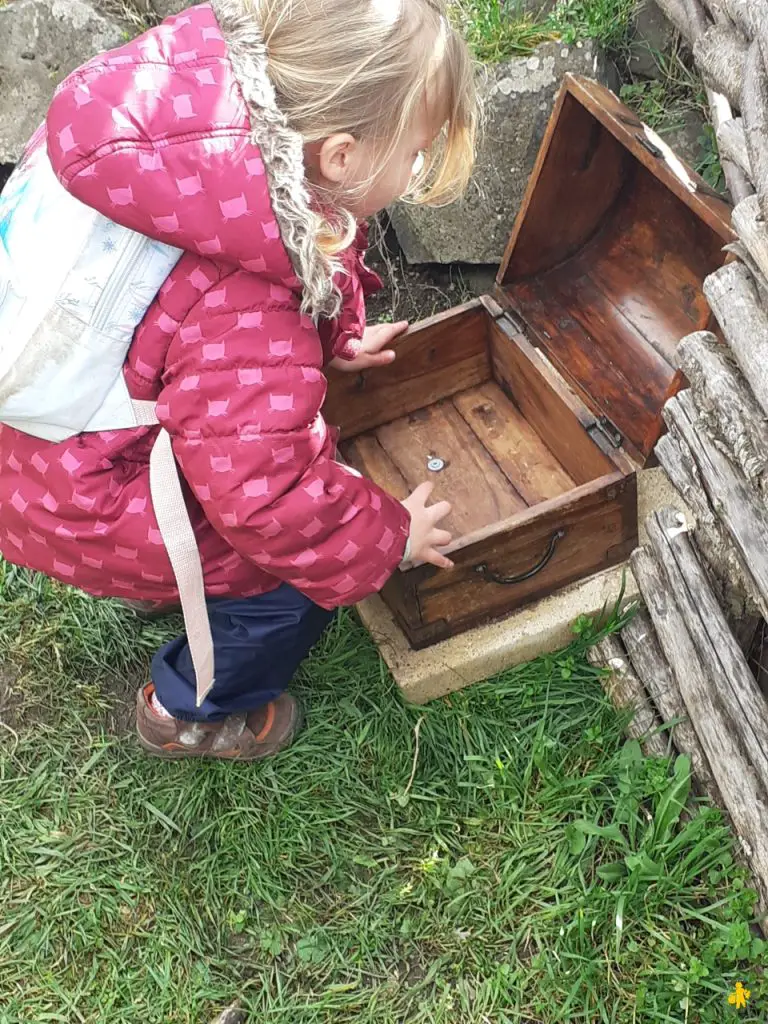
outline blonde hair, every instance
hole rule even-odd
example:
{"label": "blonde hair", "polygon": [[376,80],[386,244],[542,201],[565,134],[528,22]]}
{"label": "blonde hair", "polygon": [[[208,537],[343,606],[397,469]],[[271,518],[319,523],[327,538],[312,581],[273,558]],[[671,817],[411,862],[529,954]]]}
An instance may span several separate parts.
{"label": "blonde hair", "polygon": [[[478,110],[473,63],[465,43],[449,23],[444,0],[251,0],[251,6],[266,46],[269,74],[287,124],[309,145],[341,132],[380,147],[376,162],[384,168],[426,101],[441,131],[410,186],[406,199],[434,207],[454,201],[465,189],[473,169]],[[329,257],[347,248],[355,234],[354,219],[344,209],[341,197],[330,215],[318,218],[317,243]]]}

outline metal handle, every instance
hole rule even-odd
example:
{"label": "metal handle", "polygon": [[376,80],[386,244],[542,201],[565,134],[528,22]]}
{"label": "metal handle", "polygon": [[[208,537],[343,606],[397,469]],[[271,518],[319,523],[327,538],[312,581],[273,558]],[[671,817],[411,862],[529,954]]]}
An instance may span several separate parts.
{"label": "metal handle", "polygon": [[549,564],[555,553],[559,541],[565,537],[565,530],[560,530],[555,532],[550,539],[547,551],[539,563],[529,570],[516,576],[507,577],[497,574],[490,570],[487,564],[483,563],[475,567],[475,572],[482,577],[484,581],[502,585],[512,585],[524,582],[538,574]]}

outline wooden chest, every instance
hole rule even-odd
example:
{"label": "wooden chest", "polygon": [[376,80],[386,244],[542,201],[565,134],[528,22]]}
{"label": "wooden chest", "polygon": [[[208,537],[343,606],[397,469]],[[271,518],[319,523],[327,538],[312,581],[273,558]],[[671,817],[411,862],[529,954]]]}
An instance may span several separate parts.
{"label": "wooden chest", "polygon": [[330,383],[325,414],[342,428],[341,456],[400,500],[425,479],[435,483],[434,499],[450,499],[454,509],[446,525],[455,538],[448,550],[456,568],[445,571],[424,564],[396,572],[382,595],[414,648],[421,648],[509,612],[627,558],[638,542],[636,472],[648,462],[662,429],[661,407],[685,383],[672,364],[676,345],[685,334],[712,326],[702,287],[704,278],[724,263],[723,247],[732,240],[729,206],[607,90],[590,81],[569,76],[561,90],[493,293],[413,326],[400,343],[395,364],[358,375],[336,375]]}

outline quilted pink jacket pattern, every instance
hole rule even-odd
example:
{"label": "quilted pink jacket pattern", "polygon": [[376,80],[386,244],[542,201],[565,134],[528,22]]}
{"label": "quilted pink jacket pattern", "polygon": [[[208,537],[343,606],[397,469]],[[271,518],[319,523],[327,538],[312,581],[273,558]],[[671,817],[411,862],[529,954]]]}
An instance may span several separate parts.
{"label": "quilted pink jacket pattern", "polygon": [[[409,517],[398,501],[334,461],[336,433],[321,417],[327,383],[322,368],[333,355],[352,355],[364,325],[364,292],[375,283],[357,247],[346,255],[348,275],[339,277],[344,303],[338,320],[315,323],[300,312],[302,286],[281,238],[262,155],[251,139],[250,115],[213,9],[208,3],[188,11],[125,46],[90,62],[60,86],[47,117],[48,150],[59,180],[73,195],[118,223],[186,250],[137,330],[124,371],[132,398],[156,400],[159,420],[171,435],[211,596],[244,596],[268,591],[287,581],[326,608],[351,604],[380,589],[404,555]],[[94,594],[165,601],[176,598],[173,575],[155,522],[149,492],[149,455],[157,427],[87,434],[53,445],[3,426],[0,430],[0,550],[9,560],[41,571]]]}

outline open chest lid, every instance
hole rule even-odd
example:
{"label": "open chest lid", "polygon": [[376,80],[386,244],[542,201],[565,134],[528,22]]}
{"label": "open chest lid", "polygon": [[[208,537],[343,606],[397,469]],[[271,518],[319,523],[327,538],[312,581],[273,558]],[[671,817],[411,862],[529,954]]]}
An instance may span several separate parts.
{"label": "open chest lid", "polygon": [[726,262],[723,247],[735,237],[731,229],[731,207],[607,89],[590,80],[568,75],[558,97],[497,278],[495,297],[604,424],[613,442],[644,463],[662,432],[662,406],[684,383],[673,363],[675,348],[685,335],[710,326],[711,316],[702,288],[704,279]]}

